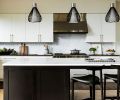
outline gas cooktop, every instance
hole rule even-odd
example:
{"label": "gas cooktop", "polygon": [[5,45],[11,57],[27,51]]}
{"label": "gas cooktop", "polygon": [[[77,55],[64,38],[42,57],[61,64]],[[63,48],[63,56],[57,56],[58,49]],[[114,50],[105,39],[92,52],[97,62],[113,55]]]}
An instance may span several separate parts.
{"label": "gas cooktop", "polygon": [[88,58],[88,55],[84,53],[74,54],[68,54],[60,53],[57,53],[53,54],[53,57],[56,58]]}

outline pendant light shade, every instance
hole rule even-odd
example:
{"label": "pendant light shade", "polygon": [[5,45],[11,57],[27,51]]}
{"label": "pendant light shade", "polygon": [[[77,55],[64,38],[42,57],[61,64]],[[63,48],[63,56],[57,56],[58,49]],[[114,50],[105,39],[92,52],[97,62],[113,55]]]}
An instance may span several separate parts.
{"label": "pendant light shade", "polygon": [[119,22],[119,15],[114,6],[114,3],[112,3],[110,8],[107,14],[106,13],[105,21],[110,23],[115,22]]}
{"label": "pendant light shade", "polygon": [[42,18],[40,13],[39,12],[37,8],[37,4],[35,3],[33,3],[33,7],[28,17],[28,21],[33,23],[37,22],[41,22]]}
{"label": "pendant light shade", "polygon": [[79,13],[76,8],[76,3],[72,3],[72,7],[71,7],[70,11],[67,16],[67,22],[72,23],[79,23],[80,21],[80,17]]}

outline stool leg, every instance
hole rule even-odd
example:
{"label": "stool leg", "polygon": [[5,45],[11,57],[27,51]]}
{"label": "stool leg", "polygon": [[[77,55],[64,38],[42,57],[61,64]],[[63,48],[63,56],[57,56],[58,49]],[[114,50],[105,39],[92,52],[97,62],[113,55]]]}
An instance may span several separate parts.
{"label": "stool leg", "polygon": [[102,74],[102,70],[100,70],[100,79],[101,91],[101,100],[103,100],[103,79]]}
{"label": "stool leg", "polygon": [[118,69],[117,78],[118,79],[117,84],[117,100],[119,100],[119,90],[120,78],[120,69]]}
{"label": "stool leg", "polygon": [[93,92],[92,96],[92,100],[95,100],[95,70],[92,70],[93,79],[92,88],[92,94]]}
{"label": "stool leg", "polygon": [[74,80],[72,80],[72,100],[74,100]]}
{"label": "stool leg", "polygon": [[104,74],[104,97],[103,95],[104,99],[103,97],[104,100],[106,99],[106,78]]}
{"label": "stool leg", "polygon": [[92,100],[92,86],[90,86],[90,97]]}

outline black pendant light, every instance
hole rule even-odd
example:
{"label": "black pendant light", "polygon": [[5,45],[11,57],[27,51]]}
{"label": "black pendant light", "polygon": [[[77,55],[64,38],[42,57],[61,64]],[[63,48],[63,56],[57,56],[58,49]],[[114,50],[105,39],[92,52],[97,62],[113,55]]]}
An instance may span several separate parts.
{"label": "black pendant light", "polygon": [[72,3],[72,7],[71,7],[70,11],[67,16],[67,22],[72,23],[79,23],[80,21],[80,17],[79,13],[76,8],[76,3]]}
{"label": "black pendant light", "polygon": [[105,21],[111,23],[115,22],[119,22],[119,15],[114,6],[114,3],[112,3],[110,8],[107,14],[106,13]]}
{"label": "black pendant light", "polygon": [[37,4],[35,3],[33,3],[33,7],[28,17],[28,21],[33,23],[37,22],[41,22],[42,18],[40,13],[39,12],[37,8]]}

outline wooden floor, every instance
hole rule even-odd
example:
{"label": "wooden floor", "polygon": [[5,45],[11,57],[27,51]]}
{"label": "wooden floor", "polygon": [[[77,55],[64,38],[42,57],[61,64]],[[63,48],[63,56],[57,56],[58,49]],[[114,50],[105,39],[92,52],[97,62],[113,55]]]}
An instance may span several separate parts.
{"label": "wooden floor", "polygon": [[[75,100],[82,100],[84,98],[89,97],[89,90],[75,90]],[[108,90],[107,93],[107,95],[111,96],[116,95],[116,90]],[[100,91],[101,90],[96,90],[96,100],[101,100]],[[0,89],[0,100],[3,100],[3,89]]]}
{"label": "wooden floor", "polygon": [[[81,100],[85,98],[89,98],[89,90],[75,90],[75,96],[74,100]],[[108,90],[107,92],[107,96],[116,96],[116,90]],[[100,90],[96,90],[96,100],[101,100],[101,91]]]}
{"label": "wooden floor", "polygon": [[3,89],[0,89],[0,100],[3,100]]}

